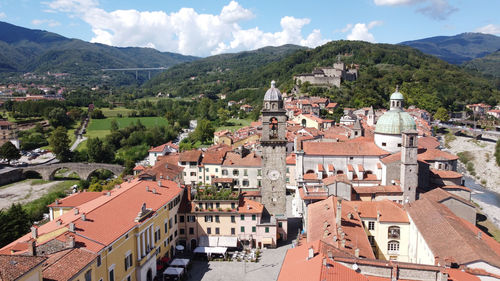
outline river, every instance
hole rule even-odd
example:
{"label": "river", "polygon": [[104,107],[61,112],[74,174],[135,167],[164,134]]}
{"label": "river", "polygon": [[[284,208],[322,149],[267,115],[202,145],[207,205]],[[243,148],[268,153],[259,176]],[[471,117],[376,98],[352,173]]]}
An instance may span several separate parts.
{"label": "river", "polygon": [[496,192],[486,189],[478,183],[472,178],[464,174],[465,186],[472,190],[472,200],[476,203],[481,207],[483,213],[500,229],[500,194]]}

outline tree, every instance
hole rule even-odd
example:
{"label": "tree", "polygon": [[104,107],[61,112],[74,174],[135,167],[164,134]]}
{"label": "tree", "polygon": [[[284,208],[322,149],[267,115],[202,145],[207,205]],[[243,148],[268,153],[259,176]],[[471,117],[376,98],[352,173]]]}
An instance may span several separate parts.
{"label": "tree", "polygon": [[210,121],[205,119],[201,119],[203,120],[199,120],[196,128],[192,134],[192,139],[193,137],[194,142],[199,141],[203,143],[208,143],[209,141],[210,143],[213,138],[214,129]]}
{"label": "tree", "polygon": [[217,116],[221,125],[225,125],[226,123],[229,118],[229,114],[230,114],[229,110],[225,109],[221,107],[222,108],[219,108],[217,112]]}
{"label": "tree", "polygon": [[111,122],[110,126],[111,126],[110,130],[113,132],[114,132],[118,131],[119,127],[118,123],[116,119],[112,119]]}
{"label": "tree", "polygon": [[63,108],[57,107],[51,110],[48,115],[48,119],[51,126],[55,128],[61,126],[66,126],[70,123],[70,119],[67,115],[65,110]]}
{"label": "tree", "polygon": [[49,143],[52,148],[52,152],[55,154],[57,159],[64,162],[69,160],[71,156],[71,152],[69,148],[70,141],[67,134],[67,130],[63,127],[57,127],[53,132],[50,138],[49,139]]}
{"label": "tree", "polygon": [[12,160],[16,160],[20,158],[21,156],[19,150],[9,141],[8,141],[0,147],[0,158],[5,159]]}
{"label": "tree", "polygon": [[26,233],[30,231],[31,222],[27,213],[23,209],[20,204],[14,204],[7,210],[0,210],[0,248],[8,244]]}
{"label": "tree", "polygon": [[449,121],[449,115],[447,110],[443,107],[439,107],[434,115],[434,119],[436,119],[442,122],[446,122]]}
{"label": "tree", "polygon": [[90,138],[87,142],[87,150],[88,160],[89,162],[104,163],[108,163],[113,161],[114,159],[114,152],[112,148],[109,144],[105,144],[97,137],[95,138]]}
{"label": "tree", "polygon": [[93,119],[104,119],[106,118],[103,113],[100,109],[94,109],[91,114],[90,117]]}

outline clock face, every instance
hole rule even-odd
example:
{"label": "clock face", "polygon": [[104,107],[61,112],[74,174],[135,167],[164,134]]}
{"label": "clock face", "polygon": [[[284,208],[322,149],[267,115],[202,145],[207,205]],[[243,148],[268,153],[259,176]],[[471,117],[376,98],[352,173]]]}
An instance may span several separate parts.
{"label": "clock face", "polygon": [[278,180],[278,179],[280,176],[280,172],[276,170],[270,170],[267,174],[268,178],[272,180]]}

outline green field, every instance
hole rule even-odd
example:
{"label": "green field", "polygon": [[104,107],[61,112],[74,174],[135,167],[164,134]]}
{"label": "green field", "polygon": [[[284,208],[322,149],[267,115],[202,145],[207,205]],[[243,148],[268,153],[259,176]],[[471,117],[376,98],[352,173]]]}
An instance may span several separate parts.
{"label": "green field", "polygon": [[238,129],[246,126],[250,126],[250,123],[253,121],[250,119],[232,119],[234,118],[227,120],[227,124],[231,124],[229,125],[216,127],[216,131],[225,130],[229,130],[233,132]]}
{"label": "green field", "polygon": [[120,113],[123,117],[127,117],[130,112],[134,110],[130,109],[128,109],[124,107],[115,107],[114,109],[104,108],[99,108],[103,113],[106,117],[115,117],[119,115]]}
{"label": "green field", "polygon": [[118,123],[120,129],[128,126],[134,123],[136,123],[138,119],[144,126],[149,127],[160,126],[164,126],[168,125],[167,119],[160,117],[125,117],[123,118],[116,118],[96,119],[92,119],[89,124],[87,130],[89,132],[93,131],[106,130],[110,130],[112,120],[115,119]]}

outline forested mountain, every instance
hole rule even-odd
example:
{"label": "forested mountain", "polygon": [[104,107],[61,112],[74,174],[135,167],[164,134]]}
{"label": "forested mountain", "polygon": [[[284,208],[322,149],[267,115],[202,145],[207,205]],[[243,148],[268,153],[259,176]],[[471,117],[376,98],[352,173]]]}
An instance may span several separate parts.
{"label": "forested mountain", "polygon": [[80,40],[67,38],[47,31],[28,29],[0,21],[0,72],[63,72],[75,74],[88,74],[103,68],[155,67],[169,67],[176,64],[197,59],[195,57],[166,52],[162,52],[149,48],[138,48],[134,47],[126,48],[114,47],[101,44],[90,43]]}
{"label": "forested mountain", "polygon": [[410,46],[419,50],[427,54],[433,55],[450,63],[455,64],[461,64],[465,62],[476,58],[480,58],[493,52],[500,49],[500,37],[494,35],[478,33],[464,33],[453,36],[441,36],[426,38],[418,40],[408,41],[399,44]]}
{"label": "forested mountain", "polygon": [[[329,97],[345,106],[358,107],[370,106],[379,107],[387,107],[388,96],[394,91],[396,85],[400,85],[401,91],[406,95],[407,103],[433,112],[442,105],[450,110],[460,110],[468,103],[479,102],[498,103],[500,99],[499,91],[494,86],[492,81],[477,74],[406,46],[350,41],[335,41],[313,49],[298,50],[270,63],[259,54],[262,50],[236,54],[211,57],[173,67],[149,82],[144,86],[154,92],[165,91],[180,96],[188,96],[198,94],[238,93],[247,88],[256,90],[247,92],[248,98],[257,101],[263,95],[271,80],[275,80],[282,91],[289,91],[293,86],[293,75],[311,71],[318,66],[330,66],[336,61],[339,54],[346,64],[359,64],[360,77],[357,81],[344,83],[340,89],[334,88],[329,89],[302,85],[302,91]],[[284,47],[264,49],[268,51]]]}
{"label": "forested mountain", "polygon": [[499,50],[483,57],[472,60],[464,63],[464,67],[468,69],[475,70],[479,71],[485,75],[490,75],[495,77],[500,78],[500,48]]}

